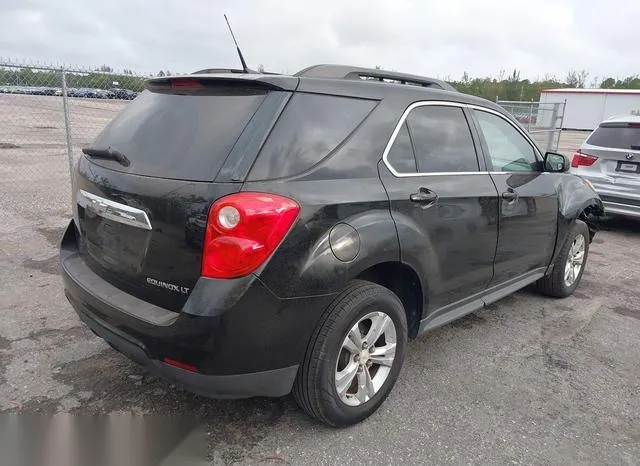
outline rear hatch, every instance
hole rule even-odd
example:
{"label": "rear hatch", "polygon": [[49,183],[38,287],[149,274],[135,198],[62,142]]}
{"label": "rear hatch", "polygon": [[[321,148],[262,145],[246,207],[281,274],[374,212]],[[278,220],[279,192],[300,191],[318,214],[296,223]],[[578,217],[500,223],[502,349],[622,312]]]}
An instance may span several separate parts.
{"label": "rear hatch", "polygon": [[579,168],[579,174],[589,177],[600,194],[603,201],[625,204],[640,205],[640,122],[604,122],[594,131],[583,145],[580,151],[583,162]]}
{"label": "rear hatch", "polygon": [[596,170],[605,175],[618,178],[622,181],[627,180],[640,180],[640,123],[620,122],[604,122],[593,132],[582,147],[581,152],[598,158],[592,166],[592,170]]}
{"label": "rear hatch", "polygon": [[80,250],[85,261],[100,276],[125,292],[170,310],[179,311],[200,276],[203,242],[209,206],[218,198],[239,191],[261,143],[288,99],[297,79],[282,77],[282,87],[249,76],[237,78],[199,76],[194,78],[152,80],[145,91],[109,124],[86,151],[78,164],[74,187],[75,218],[80,234]]}

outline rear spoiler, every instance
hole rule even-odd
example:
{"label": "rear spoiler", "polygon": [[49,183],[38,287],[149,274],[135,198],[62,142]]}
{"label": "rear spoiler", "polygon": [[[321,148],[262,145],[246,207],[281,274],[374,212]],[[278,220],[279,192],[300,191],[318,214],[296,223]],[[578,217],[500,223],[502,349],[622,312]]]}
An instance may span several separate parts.
{"label": "rear spoiler", "polygon": [[217,73],[196,73],[189,75],[151,78],[145,81],[145,88],[154,91],[167,91],[171,89],[181,88],[186,91],[189,88],[193,89],[211,87],[222,87],[256,89],[269,90],[295,91],[298,86],[299,78],[290,76],[271,74],[250,74],[238,72],[235,70],[228,70],[216,69]]}

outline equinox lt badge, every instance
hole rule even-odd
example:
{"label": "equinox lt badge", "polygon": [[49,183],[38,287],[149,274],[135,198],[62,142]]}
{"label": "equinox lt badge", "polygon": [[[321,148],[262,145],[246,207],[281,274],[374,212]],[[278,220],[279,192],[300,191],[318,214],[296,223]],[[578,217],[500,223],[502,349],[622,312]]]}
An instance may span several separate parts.
{"label": "equinox lt badge", "polygon": [[162,281],[147,277],[146,280],[148,284],[162,288],[172,291],[181,293],[185,295],[189,293],[190,288],[180,286]]}

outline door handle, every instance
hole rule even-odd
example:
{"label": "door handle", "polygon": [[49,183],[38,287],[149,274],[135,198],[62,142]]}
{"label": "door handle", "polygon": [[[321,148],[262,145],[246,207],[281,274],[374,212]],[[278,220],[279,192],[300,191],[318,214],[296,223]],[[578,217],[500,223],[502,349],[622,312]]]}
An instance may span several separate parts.
{"label": "door handle", "polygon": [[501,194],[502,198],[510,203],[515,202],[518,198],[519,196],[517,192],[512,188],[507,188],[509,189]]}
{"label": "door handle", "polygon": [[410,194],[410,201],[421,204],[428,205],[432,204],[436,202],[438,198],[437,194],[425,188],[420,188],[419,192]]}

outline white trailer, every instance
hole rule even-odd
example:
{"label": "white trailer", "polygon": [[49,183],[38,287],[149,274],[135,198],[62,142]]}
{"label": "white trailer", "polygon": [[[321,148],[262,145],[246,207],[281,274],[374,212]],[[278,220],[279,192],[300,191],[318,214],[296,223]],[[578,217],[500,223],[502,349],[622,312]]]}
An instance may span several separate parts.
{"label": "white trailer", "polygon": [[629,114],[640,115],[640,90],[620,89],[558,89],[542,90],[540,97],[540,104],[566,102],[565,112],[562,125],[562,129],[585,130],[593,130],[605,119],[617,115]]}

